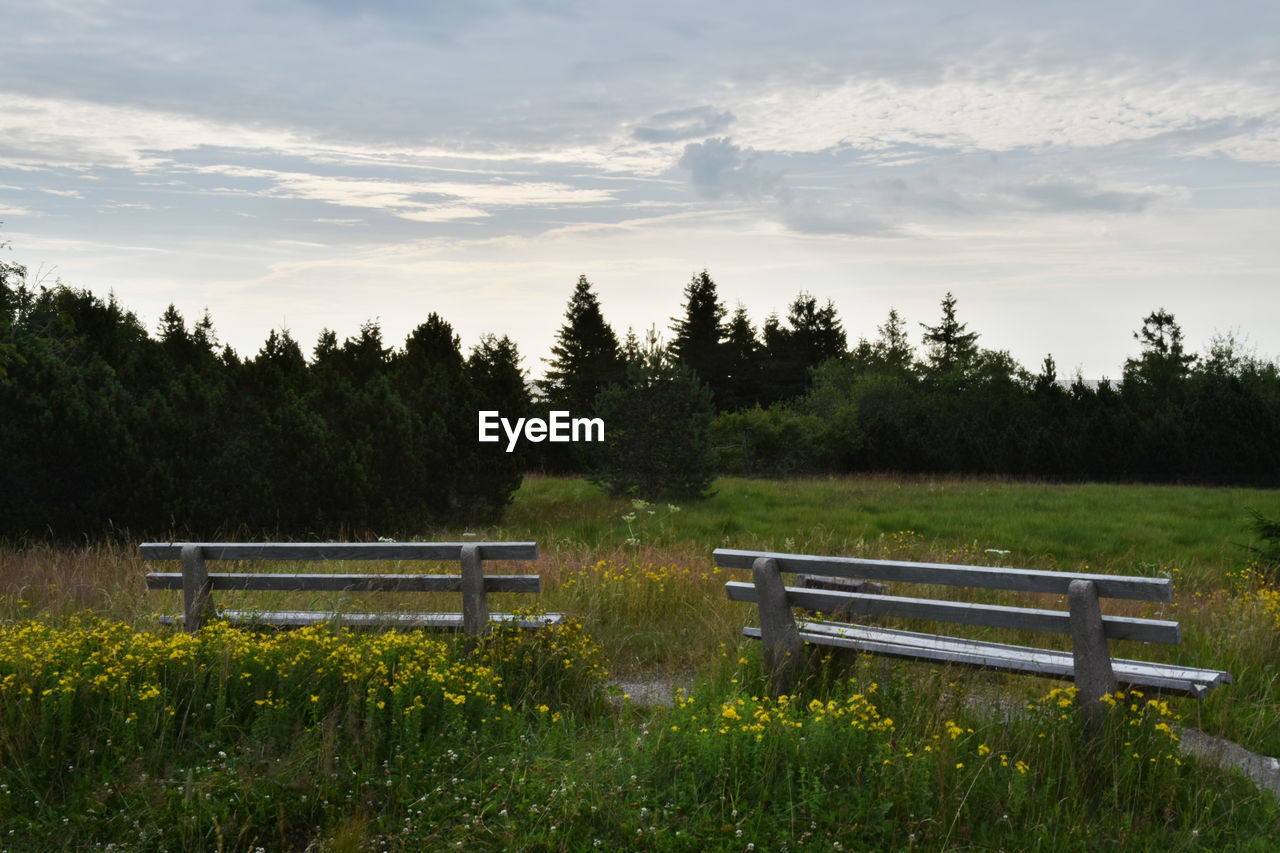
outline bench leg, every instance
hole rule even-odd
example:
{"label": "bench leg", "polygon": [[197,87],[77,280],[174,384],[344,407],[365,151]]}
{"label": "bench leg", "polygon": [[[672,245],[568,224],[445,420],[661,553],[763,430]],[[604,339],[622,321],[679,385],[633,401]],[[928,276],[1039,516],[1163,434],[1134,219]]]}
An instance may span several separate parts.
{"label": "bench leg", "polygon": [[1116,685],[1104,631],[1097,593],[1093,581],[1073,580],[1068,587],[1069,616],[1072,638],[1075,683],[1078,689],[1077,702],[1086,709],[1090,725],[1100,725],[1102,713],[1101,697],[1115,691]]}
{"label": "bench leg", "polygon": [[180,555],[183,577],[184,611],[184,630],[193,633],[199,630],[203,623],[206,611],[212,606],[211,585],[201,549],[198,545],[188,544],[182,546]]}
{"label": "bench leg", "polygon": [[461,579],[463,602],[463,631],[468,636],[476,637],[488,634],[491,628],[487,603],[483,570],[478,545],[463,545],[461,551]]}
{"label": "bench leg", "polygon": [[762,643],[765,661],[771,673],[774,695],[789,693],[794,679],[802,663],[803,642],[799,635],[776,560],[762,557],[753,562],[753,578],[758,596]]}

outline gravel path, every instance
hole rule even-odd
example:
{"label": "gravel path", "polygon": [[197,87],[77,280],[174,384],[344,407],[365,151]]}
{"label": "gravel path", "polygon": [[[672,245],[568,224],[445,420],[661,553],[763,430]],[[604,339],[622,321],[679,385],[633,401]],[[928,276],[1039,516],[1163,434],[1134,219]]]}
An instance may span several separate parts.
{"label": "gravel path", "polygon": [[1193,755],[1203,761],[1238,769],[1254,782],[1260,790],[1269,790],[1280,799],[1280,759],[1251,752],[1232,742],[1194,729],[1184,728],[1181,732],[1180,750],[1185,754]]}

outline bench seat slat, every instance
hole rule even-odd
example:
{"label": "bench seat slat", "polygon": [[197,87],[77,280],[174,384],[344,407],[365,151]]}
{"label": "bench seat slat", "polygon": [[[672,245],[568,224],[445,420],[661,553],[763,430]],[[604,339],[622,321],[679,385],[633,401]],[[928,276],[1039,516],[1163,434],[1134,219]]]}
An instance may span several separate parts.
{"label": "bench seat slat", "polygon": [[178,560],[184,544],[198,545],[205,560],[425,560],[461,560],[461,548],[466,545],[478,546],[480,560],[536,560],[538,556],[537,542],[463,542],[441,543],[411,542],[335,543],[144,543],[139,546],[142,558],[148,560]]}
{"label": "bench seat slat", "polygon": [[[891,629],[803,620],[798,626],[802,640],[813,644],[848,648],[864,652],[935,663],[951,663],[1023,674],[1054,677],[1069,680],[1074,679],[1074,664],[1071,652],[1044,649]],[[1212,686],[1232,681],[1227,672],[1113,658],[1112,663],[1117,682],[1173,694],[1202,698]],[[748,627],[743,632],[746,636],[760,637],[760,629]]]}
{"label": "bench seat slat", "polygon": [[[352,592],[362,591],[413,592],[457,592],[462,590],[462,575],[446,574],[348,574],[326,573],[208,573],[211,588],[217,590]],[[541,593],[541,575],[485,575],[485,592],[506,592]],[[183,589],[182,573],[147,573],[146,579],[148,589]]]}
{"label": "bench seat slat", "polygon": [[[345,613],[329,611],[277,611],[223,610],[218,613],[218,617],[237,624],[279,627],[298,627],[335,622],[345,627],[385,629],[389,628],[410,629],[432,628],[450,630],[462,630],[464,616],[460,613]],[[562,623],[563,614],[551,613],[519,618],[509,613],[489,613],[490,622],[512,623],[522,628],[537,628]],[[160,621],[165,624],[182,624],[182,616],[160,616]]]}
{"label": "bench seat slat", "polygon": [[[941,621],[978,626],[1065,633],[1070,633],[1070,618],[1067,612],[1029,608],[924,599],[790,587],[785,587],[789,603],[830,614],[847,613],[868,616],[886,616]],[[1180,627],[1176,622],[1105,615],[1102,620],[1107,638],[1176,644],[1180,642]],[[728,597],[732,600],[759,604],[758,591],[753,583],[730,581],[725,584]]]}
{"label": "bench seat slat", "polygon": [[[1069,651],[1048,650],[1009,644],[909,631],[813,620],[800,622],[800,629],[807,632],[851,636],[881,637],[903,645],[917,644],[922,646],[949,647],[962,651],[977,648],[998,654],[1003,650],[1014,652],[1030,652],[1055,658],[1060,657],[1071,663],[1073,654]],[[1161,663],[1155,663],[1112,658],[1113,665],[1117,668],[1117,676],[1121,669],[1136,668],[1161,674],[1170,678],[1203,681],[1212,685],[1233,683],[1232,675],[1224,671]]]}
{"label": "bench seat slat", "polygon": [[717,548],[713,553],[717,564],[724,568],[751,569],[755,559],[765,557],[777,560],[779,571],[881,581],[961,586],[1066,595],[1070,582],[1077,579],[1092,580],[1100,597],[1172,602],[1172,583],[1171,579],[1002,568],[790,554]]}

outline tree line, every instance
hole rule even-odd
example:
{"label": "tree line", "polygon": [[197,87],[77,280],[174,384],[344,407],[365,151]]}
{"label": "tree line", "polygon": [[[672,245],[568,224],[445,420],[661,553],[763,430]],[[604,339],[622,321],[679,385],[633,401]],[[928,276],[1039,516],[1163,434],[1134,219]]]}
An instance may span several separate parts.
{"label": "tree line", "polygon": [[529,398],[515,345],[508,338],[487,336],[464,357],[450,324],[433,313],[398,347],[387,346],[376,322],[340,342],[333,331],[323,331],[308,358],[288,332],[272,331],[257,355],[243,359],[218,342],[208,313],[190,326],[172,305],[162,316],[155,336],[116,301],[64,286],[31,289],[20,265],[0,265],[0,536],[74,537],[114,527],[145,537],[241,535],[366,536],[420,530],[425,522],[496,519],[521,481],[520,463],[498,447],[475,442],[477,409],[528,410]]}
{"label": "tree line", "polygon": [[[1147,315],[1134,335],[1139,353],[1125,362],[1120,382],[1062,379],[1050,354],[1034,373],[1018,364],[1007,351],[982,348],[979,334],[960,321],[955,296],[945,294],[936,324],[919,323],[918,339],[894,308],[873,337],[850,344],[833,304],[799,292],[783,318],[770,314],[757,332],[743,306],[729,313],[705,270],[685,286],[683,312],[672,318],[667,356],[709,393],[713,409],[708,451],[714,472],[755,475],[868,471],[1002,475],[1070,480],[1115,480],[1280,486],[1280,367],[1255,356],[1231,334],[1215,336],[1202,357],[1187,351],[1176,317],[1160,308]],[[549,404],[587,409],[605,387],[622,381],[634,343],[618,343],[585,276],[574,291],[541,392]],[[540,463],[563,470],[591,470],[594,460],[544,454]]]}
{"label": "tree line", "polygon": [[[325,329],[307,355],[287,331],[272,330],[258,353],[244,358],[219,342],[209,313],[191,324],[171,305],[152,334],[119,302],[63,285],[31,288],[21,265],[0,264],[0,536],[76,536],[114,526],[138,535],[398,535],[435,523],[497,519],[527,470],[584,473],[617,493],[686,500],[706,493],[715,475],[866,471],[992,474],[1054,478],[1280,485],[1280,374],[1275,363],[1254,358],[1229,336],[1215,339],[1203,357],[1188,353],[1174,316],[1160,309],[1147,316],[1135,335],[1138,348],[1118,383],[1060,382],[1051,356],[1033,374],[1003,351],[985,349],[957,315],[956,299],[947,293],[936,325],[921,323],[915,333],[894,309],[874,337],[850,345],[834,305],[801,291],[782,316],[769,315],[757,330],[743,306],[728,312],[709,273],[694,274],[668,330],[617,336],[585,275],[574,286],[542,380],[530,384],[513,341],[487,334],[465,356],[450,323],[433,313],[398,346],[388,344],[374,321],[344,340]],[[477,442],[477,413],[494,409],[509,417],[535,417],[556,409],[605,419],[606,444],[523,443],[511,454],[502,443]]]}

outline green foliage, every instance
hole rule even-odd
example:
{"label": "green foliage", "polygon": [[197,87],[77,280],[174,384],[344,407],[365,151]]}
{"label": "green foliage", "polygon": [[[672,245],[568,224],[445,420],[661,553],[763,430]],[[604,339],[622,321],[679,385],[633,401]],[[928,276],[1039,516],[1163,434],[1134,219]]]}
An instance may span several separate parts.
{"label": "green foliage", "polygon": [[834,306],[830,300],[820,308],[814,295],[801,291],[789,308],[785,327],[775,315],[767,319],[763,331],[765,359],[763,370],[763,392],[756,398],[762,403],[770,403],[793,398],[809,388],[810,370],[829,359],[843,357],[846,350],[846,336]]}
{"label": "green foliage", "polygon": [[1273,576],[1280,571],[1280,522],[1266,516],[1257,510],[1250,508],[1252,519],[1251,527],[1254,534],[1261,540],[1261,544],[1254,546],[1250,546],[1250,550],[1257,555],[1258,561],[1268,568]]}
{"label": "green foliage", "polygon": [[710,389],[672,356],[651,329],[646,343],[627,366],[627,383],[607,387],[598,395],[595,408],[605,423],[606,444],[604,463],[592,476],[612,492],[651,500],[700,498],[705,495],[715,474],[711,440],[711,425],[714,411]]}
{"label": "green foliage", "polygon": [[626,367],[616,335],[602,316],[598,299],[585,275],[580,276],[566,310],[565,322],[557,334],[556,343],[552,348],[553,358],[539,387],[553,408],[565,409],[575,416],[594,415],[596,397],[607,385],[623,381]]}
{"label": "green foliage", "polygon": [[96,619],[55,626],[29,621],[0,630],[0,829],[8,850],[45,850],[53,837],[69,848],[112,844],[138,850],[271,848],[286,851],[335,848],[649,850],[838,849],[1272,849],[1280,812],[1273,798],[1242,777],[1179,754],[1177,708],[1136,692],[1112,697],[1099,738],[1087,738],[1068,688],[1041,687],[996,713],[965,674],[828,655],[796,696],[759,698],[759,649],[722,646],[709,672],[671,693],[670,704],[646,709],[620,696],[604,702],[598,647],[574,625],[535,632],[502,631],[483,643],[392,633],[374,636],[309,629],[290,634],[246,634],[214,624],[194,636],[140,632]]}
{"label": "green foliage", "polygon": [[1137,381],[1160,387],[1175,379],[1185,377],[1196,360],[1196,355],[1184,352],[1182,332],[1172,313],[1160,308],[1144,318],[1143,327],[1132,336],[1141,344],[1142,352],[1138,358],[1127,360],[1125,366],[1126,381]]}
{"label": "green foliage", "polygon": [[[512,419],[531,416],[532,402],[516,345],[506,336],[485,335],[472,351],[466,363],[466,379],[476,397],[476,411],[484,410],[497,411]],[[523,447],[519,446],[511,453],[500,443],[471,444],[473,460],[464,492],[471,514],[480,519],[498,520],[521,482],[529,461]]]}
{"label": "green foliage", "polygon": [[877,373],[905,379],[911,378],[915,370],[915,353],[906,333],[905,322],[896,309],[891,308],[885,323],[877,328],[878,336],[873,343],[863,338],[850,354],[850,364],[860,373]]}
{"label": "green foliage", "polygon": [[[1280,484],[1280,367],[1243,352],[1235,337],[1217,337],[1202,365],[1185,352],[1173,316],[1160,310],[1147,317],[1140,338],[1145,348],[1142,358],[1128,361],[1124,384],[1074,382],[1068,389],[1060,386],[1053,358],[1048,356],[1035,376],[1019,366],[1008,352],[978,348],[977,336],[956,319],[954,297],[948,293],[939,326],[926,326],[927,364],[916,364],[899,316],[892,310],[876,341],[861,340],[849,355],[809,368],[807,392],[752,414],[747,408],[718,415],[715,431],[722,473],[765,473],[870,471],[996,474],[1076,480],[1186,481],[1267,485]],[[775,317],[765,327],[765,340],[777,343],[786,336]]]}
{"label": "green foliage", "polygon": [[822,419],[798,411],[793,407],[779,404],[763,409],[758,407],[720,414],[714,419],[712,439],[718,458],[717,470],[725,474],[755,476],[779,476],[815,470],[813,451],[816,436],[822,431]]}
{"label": "green foliage", "polygon": [[[19,290],[25,280],[26,270],[23,266],[0,261],[0,381],[7,375],[7,366],[16,359],[17,348],[12,338],[15,316],[18,308]],[[8,248],[8,242],[0,243],[0,249]]]}
{"label": "green foliage", "polygon": [[739,304],[729,322],[723,346],[725,385],[715,402],[720,411],[735,411],[750,407],[758,402],[764,368],[764,353],[748,317],[745,307]]}
{"label": "green foliage", "polygon": [[967,369],[977,355],[977,332],[966,332],[967,324],[958,322],[955,311],[956,299],[948,291],[942,301],[942,317],[937,327],[920,323],[924,330],[923,341],[929,349],[927,378],[933,381],[954,380]]}
{"label": "green foliage", "polygon": [[529,407],[518,354],[509,340],[485,339],[465,363],[451,327],[434,314],[409,337],[402,352],[385,345],[377,323],[368,323],[339,346],[333,332],[322,333],[310,366],[290,334],[272,332],[260,353],[244,362],[219,345],[207,312],[191,329],[173,305],[163,313],[154,339],[114,301],[60,285],[33,293],[22,284],[10,288],[6,272],[0,338],[13,350],[0,389],[0,536],[78,536],[117,527],[156,537],[183,535],[211,537],[230,529],[273,535],[364,535],[421,531],[424,525],[453,519],[494,520],[508,503],[523,471],[518,460],[481,451],[475,440],[475,412],[489,405],[521,417]]}
{"label": "green foliage", "polygon": [[688,367],[696,377],[709,386],[718,408],[725,408],[721,401],[726,397],[728,378],[724,340],[728,332],[723,322],[726,311],[717,296],[715,283],[704,268],[702,273],[693,277],[685,289],[684,317],[673,319],[673,336],[670,346],[672,356]]}
{"label": "green foliage", "polygon": [[[551,410],[567,411],[572,417],[591,417],[597,415],[596,403],[599,393],[609,384],[625,381],[626,362],[614,330],[603,318],[598,299],[585,275],[580,276],[568,303],[564,323],[559,330],[545,376],[537,384],[542,399],[535,412],[545,419]],[[546,471],[586,472],[599,464],[598,448],[589,444],[545,442],[526,452],[530,461]]]}

